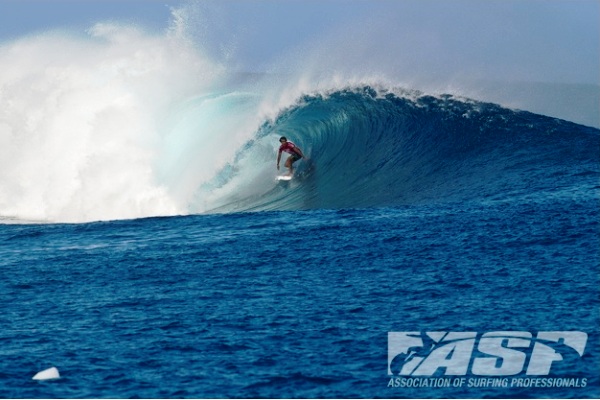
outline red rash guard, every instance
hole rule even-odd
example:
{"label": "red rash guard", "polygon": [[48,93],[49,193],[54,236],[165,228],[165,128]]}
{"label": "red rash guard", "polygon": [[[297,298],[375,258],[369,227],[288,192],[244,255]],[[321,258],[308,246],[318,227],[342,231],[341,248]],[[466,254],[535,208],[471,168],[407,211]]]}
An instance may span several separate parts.
{"label": "red rash guard", "polygon": [[293,142],[289,141],[288,141],[280,145],[279,152],[284,151],[289,154],[294,155],[300,156],[300,155],[296,150],[296,146]]}

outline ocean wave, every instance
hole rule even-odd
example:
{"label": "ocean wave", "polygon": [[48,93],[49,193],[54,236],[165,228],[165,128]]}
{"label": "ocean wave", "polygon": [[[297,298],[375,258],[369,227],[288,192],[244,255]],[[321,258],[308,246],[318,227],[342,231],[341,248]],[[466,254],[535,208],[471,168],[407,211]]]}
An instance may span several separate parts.
{"label": "ocean wave", "polygon": [[[133,27],[99,23],[84,37],[59,31],[25,37],[0,46],[0,187],[0,223],[25,221],[76,222],[238,211],[390,206],[444,201],[491,200],[555,189],[568,194],[571,187],[586,186],[598,176],[598,130],[551,118],[449,95],[434,95],[398,87],[382,78],[311,77],[261,74],[238,74],[211,60],[175,30],[154,36]],[[283,134],[296,142],[310,159],[299,161],[296,178],[285,185],[275,181],[277,138]]]}
{"label": "ocean wave", "polygon": [[[302,96],[291,106],[281,111],[274,120],[264,123],[256,134],[216,176],[195,194],[200,203],[191,206],[219,212],[250,210],[331,208],[386,206],[472,200],[499,200],[509,197],[582,185],[581,172],[592,171],[590,176],[598,176],[599,130],[527,112],[511,110],[492,104],[445,95],[433,96],[415,91],[368,86],[359,86]],[[285,135],[298,144],[310,158],[299,162],[295,179],[290,183],[278,184],[273,180],[278,135]]]}

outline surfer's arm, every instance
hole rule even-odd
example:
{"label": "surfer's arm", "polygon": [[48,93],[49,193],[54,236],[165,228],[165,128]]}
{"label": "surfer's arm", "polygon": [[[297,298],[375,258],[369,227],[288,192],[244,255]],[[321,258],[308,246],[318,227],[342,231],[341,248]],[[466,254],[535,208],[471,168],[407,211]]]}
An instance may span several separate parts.
{"label": "surfer's arm", "polygon": [[281,157],[282,150],[280,150],[278,151],[277,162],[277,169],[279,169]]}

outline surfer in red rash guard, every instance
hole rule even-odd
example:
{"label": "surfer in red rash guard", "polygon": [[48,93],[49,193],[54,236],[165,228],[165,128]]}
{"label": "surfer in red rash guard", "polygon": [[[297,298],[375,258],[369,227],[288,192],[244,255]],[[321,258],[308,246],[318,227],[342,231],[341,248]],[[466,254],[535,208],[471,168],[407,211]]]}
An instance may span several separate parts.
{"label": "surfer in red rash guard", "polygon": [[290,154],[285,163],[285,167],[289,169],[289,176],[293,176],[293,163],[301,159],[302,158],[306,158],[299,147],[292,142],[288,141],[286,137],[281,137],[279,141],[281,144],[279,148],[277,160],[277,169],[280,170],[280,165],[281,155],[283,151]]}

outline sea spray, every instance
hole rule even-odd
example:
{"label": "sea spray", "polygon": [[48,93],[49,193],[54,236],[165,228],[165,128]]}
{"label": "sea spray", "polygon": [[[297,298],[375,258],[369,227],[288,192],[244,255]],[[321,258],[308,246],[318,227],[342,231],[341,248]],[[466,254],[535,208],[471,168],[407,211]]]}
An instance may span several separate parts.
{"label": "sea spray", "polygon": [[[84,35],[61,32],[52,32],[24,38],[0,46],[0,176],[0,215],[39,220],[70,221],[125,218],[183,213],[185,209],[181,201],[168,192],[166,185],[157,178],[156,171],[168,139],[169,127],[165,125],[173,108],[190,97],[211,91],[223,73],[223,68],[211,62],[185,40],[180,40],[173,34],[151,35],[132,27],[113,24],[97,24]],[[207,166],[214,164],[214,160],[206,156],[202,159]]]}

